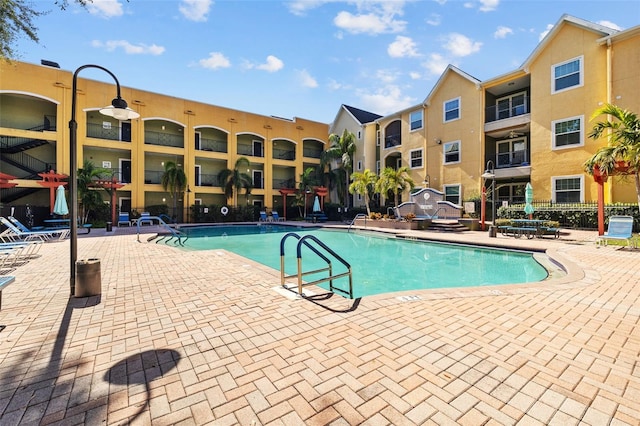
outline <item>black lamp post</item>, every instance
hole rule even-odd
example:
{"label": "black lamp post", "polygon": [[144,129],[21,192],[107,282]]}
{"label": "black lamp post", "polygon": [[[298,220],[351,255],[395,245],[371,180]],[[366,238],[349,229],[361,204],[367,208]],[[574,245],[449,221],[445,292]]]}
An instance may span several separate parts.
{"label": "black lamp post", "polygon": [[491,192],[492,208],[492,222],[494,226],[495,224],[495,193],[495,168],[494,164],[492,160],[488,160],[485,171],[482,175],[482,178],[486,179],[490,179],[492,182],[491,186],[492,194]]}
{"label": "black lamp post", "polygon": [[189,215],[190,211],[189,198],[191,191],[189,186],[187,185],[186,193],[187,209],[187,223],[189,223]]}
{"label": "black lamp post", "polygon": [[115,75],[107,69],[98,65],[87,64],[80,67],[73,74],[72,93],[71,118],[69,123],[70,133],[70,170],[69,177],[71,204],[70,217],[70,295],[74,296],[75,292],[77,247],[77,233],[78,205],[77,182],[76,172],[77,168],[77,133],[76,110],[77,88],[77,77],[80,71],[87,68],[95,68],[103,70],[107,73],[115,80],[117,91],[117,97],[112,101],[112,105],[100,109],[101,114],[112,117],[122,121],[138,118],[140,115],[128,107],[127,102],[121,98],[120,91],[120,85]]}

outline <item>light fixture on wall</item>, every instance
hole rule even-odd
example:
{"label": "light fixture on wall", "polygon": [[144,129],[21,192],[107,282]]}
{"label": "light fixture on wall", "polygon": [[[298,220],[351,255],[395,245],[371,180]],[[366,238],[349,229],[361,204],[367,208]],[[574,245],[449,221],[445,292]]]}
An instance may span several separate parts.
{"label": "light fixture on wall", "polygon": [[440,145],[442,142],[442,140],[438,138],[435,139],[436,144]]}

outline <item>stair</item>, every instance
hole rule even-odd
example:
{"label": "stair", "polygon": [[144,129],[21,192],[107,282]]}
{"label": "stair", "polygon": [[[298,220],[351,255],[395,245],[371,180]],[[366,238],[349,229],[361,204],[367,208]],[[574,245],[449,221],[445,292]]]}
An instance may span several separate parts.
{"label": "stair", "polygon": [[468,231],[469,229],[465,226],[461,224],[457,221],[445,220],[433,220],[428,228],[429,231],[441,232],[445,233],[448,232],[452,232],[454,233]]}

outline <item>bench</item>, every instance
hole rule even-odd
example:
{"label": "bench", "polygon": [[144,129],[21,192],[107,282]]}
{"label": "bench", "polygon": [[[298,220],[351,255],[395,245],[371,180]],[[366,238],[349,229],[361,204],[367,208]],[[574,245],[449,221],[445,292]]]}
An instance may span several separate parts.
{"label": "bench", "polygon": [[0,276],[0,309],[1,311],[2,294],[2,290],[9,285],[14,282],[15,278],[14,276]]}
{"label": "bench", "polygon": [[514,237],[519,238],[525,235],[528,239],[532,239],[537,235],[538,229],[533,227],[516,227],[510,226],[506,228],[506,233],[507,235],[511,234]]}
{"label": "bench", "polygon": [[539,230],[539,237],[543,237],[547,235],[553,236],[555,238],[559,238],[560,234],[560,230],[559,228],[549,227],[541,227]]}
{"label": "bench", "polygon": [[305,219],[308,222],[316,223],[319,222],[326,222],[328,218],[324,213],[312,213],[314,214],[307,215]]}

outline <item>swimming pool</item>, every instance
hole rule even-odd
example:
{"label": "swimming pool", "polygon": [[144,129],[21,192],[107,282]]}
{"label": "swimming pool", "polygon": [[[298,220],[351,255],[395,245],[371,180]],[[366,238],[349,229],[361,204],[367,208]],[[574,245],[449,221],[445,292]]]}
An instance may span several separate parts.
{"label": "swimming pool", "polygon": [[[405,240],[377,234],[313,228],[297,228],[286,226],[268,225],[252,226],[219,226],[183,228],[189,236],[184,249],[200,250],[221,249],[230,251],[280,271],[280,241],[287,232],[295,232],[301,235],[313,234],[344,259],[351,264],[355,297],[418,289],[435,289],[535,282],[545,279],[548,275],[547,270],[536,261],[531,253],[448,244]],[[291,237],[286,243],[286,274],[293,274],[297,271],[296,254],[297,239]],[[303,270],[311,270],[325,265],[309,251],[303,252]],[[334,273],[338,273],[339,266],[334,264]],[[347,286],[343,282],[339,287]]]}

